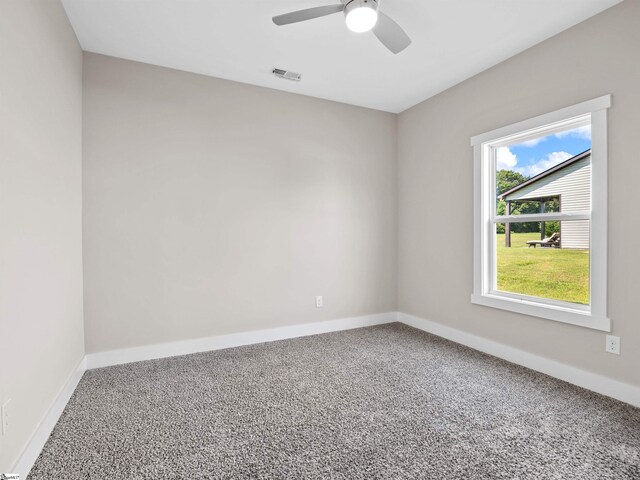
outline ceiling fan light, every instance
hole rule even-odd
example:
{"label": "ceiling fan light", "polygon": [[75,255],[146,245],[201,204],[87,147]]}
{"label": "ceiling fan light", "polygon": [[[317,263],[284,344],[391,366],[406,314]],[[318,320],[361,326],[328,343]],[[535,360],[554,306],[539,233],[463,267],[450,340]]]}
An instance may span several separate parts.
{"label": "ceiling fan light", "polygon": [[371,30],[375,25],[378,19],[377,8],[377,2],[374,0],[353,0],[345,6],[345,19],[347,27],[353,32],[360,33]]}

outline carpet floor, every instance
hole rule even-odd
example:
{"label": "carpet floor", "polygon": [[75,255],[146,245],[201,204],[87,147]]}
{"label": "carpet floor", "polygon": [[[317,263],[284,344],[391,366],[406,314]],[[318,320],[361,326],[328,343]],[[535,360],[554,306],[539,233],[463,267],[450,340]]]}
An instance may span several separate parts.
{"label": "carpet floor", "polygon": [[640,410],[633,407],[400,324],[379,326],[86,371],[28,478],[32,480],[51,479],[397,479],[640,479]]}

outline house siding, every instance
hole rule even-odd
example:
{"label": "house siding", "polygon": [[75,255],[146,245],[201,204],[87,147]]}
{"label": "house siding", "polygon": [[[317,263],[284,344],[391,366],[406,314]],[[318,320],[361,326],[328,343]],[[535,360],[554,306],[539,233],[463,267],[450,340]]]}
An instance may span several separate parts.
{"label": "house siding", "polygon": [[[568,213],[591,211],[591,157],[588,156],[576,162],[520,189],[505,197],[505,200],[523,200],[549,196],[561,196],[561,212]],[[561,224],[561,248],[589,249],[589,221],[581,220],[579,221],[566,221]]]}

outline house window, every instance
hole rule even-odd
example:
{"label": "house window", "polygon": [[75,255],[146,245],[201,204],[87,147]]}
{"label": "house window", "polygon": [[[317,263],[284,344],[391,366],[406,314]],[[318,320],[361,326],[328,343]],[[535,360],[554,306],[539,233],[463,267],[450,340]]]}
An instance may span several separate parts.
{"label": "house window", "polygon": [[606,331],[610,331],[610,321],[607,317],[607,110],[611,104],[611,95],[602,97],[472,137],[471,142],[474,152],[474,284],[471,299],[473,303]]}

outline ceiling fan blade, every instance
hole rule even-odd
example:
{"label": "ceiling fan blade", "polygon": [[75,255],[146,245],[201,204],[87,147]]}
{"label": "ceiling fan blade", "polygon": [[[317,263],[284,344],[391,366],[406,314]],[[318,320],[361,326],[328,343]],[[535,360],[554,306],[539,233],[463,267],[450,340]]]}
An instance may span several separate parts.
{"label": "ceiling fan blade", "polygon": [[385,14],[379,11],[378,14],[378,19],[372,31],[382,44],[386,46],[392,53],[396,54],[402,51],[411,44],[411,39],[397,23]]}
{"label": "ceiling fan blade", "polygon": [[340,12],[342,12],[344,8],[344,4],[337,4],[333,5],[329,5],[311,8],[292,12],[285,14],[274,16],[272,19],[275,24],[280,26],[312,19]]}

